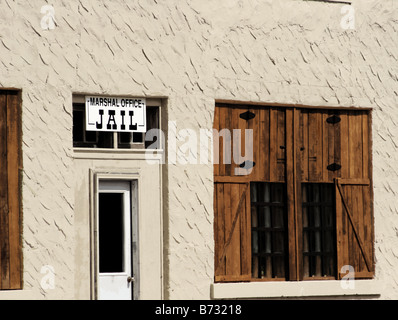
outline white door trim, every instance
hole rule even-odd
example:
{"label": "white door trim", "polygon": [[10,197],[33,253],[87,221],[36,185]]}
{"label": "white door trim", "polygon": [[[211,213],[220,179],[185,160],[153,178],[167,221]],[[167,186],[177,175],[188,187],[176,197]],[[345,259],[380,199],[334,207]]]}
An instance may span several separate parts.
{"label": "white door trim", "polygon": [[[117,180],[100,180],[97,198],[98,201],[100,194],[121,194],[123,203],[122,206],[122,242],[123,246],[122,261],[122,271],[118,272],[100,272],[98,260],[99,258],[97,254],[97,295],[99,299],[104,299],[111,300],[115,299],[132,300],[132,290],[133,282],[129,282],[128,279],[133,277],[132,268],[132,228],[131,199],[130,182]],[[100,234],[98,231],[99,229],[98,218],[96,222],[97,248],[99,245],[99,238]]]}
{"label": "white door trim", "polygon": [[132,191],[131,195],[132,203],[131,207],[133,219],[136,219],[136,223],[132,223],[134,229],[132,242],[133,254],[133,260],[138,263],[133,263],[133,271],[136,276],[133,293],[134,299],[163,299],[164,295],[163,256],[163,209],[161,186],[161,166],[155,166],[159,173],[159,180],[154,181],[152,175],[148,175],[148,170],[154,166],[142,168],[141,167],[119,168],[111,167],[89,168],[90,212],[88,224],[90,229],[90,293],[90,299],[97,299],[97,273],[96,256],[97,252],[96,243],[96,230],[95,226],[98,209],[97,196],[100,180],[118,180],[129,181],[132,185]]}
{"label": "white door trim", "polygon": [[98,194],[100,191],[100,184],[113,181],[127,182],[131,185],[130,200],[131,219],[130,224],[132,233],[131,244],[132,256],[134,262],[132,266],[132,275],[134,276],[133,299],[140,299],[140,286],[139,247],[138,243],[139,239],[139,229],[138,220],[140,204],[139,203],[139,190],[138,188],[140,179],[139,174],[139,169],[134,172],[114,172],[110,171],[100,172],[90,171],[91,190],[90,205],[92,209],[90,214],[91,246],[91,298],[96,300],[99,298],[98,291],[98,286],[99,282],[98,276],[99,272],[98,257],[98,244],[97,240],[98,232],[98,223],[97,219],[98,215]]}

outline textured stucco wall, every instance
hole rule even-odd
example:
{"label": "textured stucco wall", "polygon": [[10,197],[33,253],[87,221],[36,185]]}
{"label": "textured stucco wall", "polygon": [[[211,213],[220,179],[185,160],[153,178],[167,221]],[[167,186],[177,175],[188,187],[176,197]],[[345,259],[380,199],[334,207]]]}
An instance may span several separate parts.
{"label": "textured stucco wall", "polygon": [[[355,0],[355,30],[345,30],[340,26],[342,4],[294,0],[211,0],[82,1],[51,1],[55,10],[56,28],[44,31],[40,26],[42,1],[0,0],[0,86],[21,88],[23,100],[23,205],[24,209],[23,240],[25,295],[38,298],[73,298],[75,266],[74,190],[75,180],[71,130],[72,126],[72,92],[167,97],[168,120],[176,121],[178,129],[211,128],[215,99],[287,103],[312,105],[373,107],[373,166],[374,180],[376,276],[383,284],[382,298],[398,298],[398,205],[396,196],[398,184],[397,104],[398,100],[398,3],[394,0]],[[165,298],[209,298],[213,272],[213,189],[211,165],[177,165],[166,166],[166,204],[164,241],[165,265]],[[40,286],[42,265],[53,265],[56,275],[55,289],[45,291]]]}

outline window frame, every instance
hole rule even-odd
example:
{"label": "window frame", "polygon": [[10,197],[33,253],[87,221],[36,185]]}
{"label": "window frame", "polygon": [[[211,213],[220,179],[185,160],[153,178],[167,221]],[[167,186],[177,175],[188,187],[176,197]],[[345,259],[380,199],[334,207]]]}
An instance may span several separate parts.
{"label": "window frame", "polygon": [[[100,135],[107,136],[111,136],[111,146],[107,147],[102,147],[90,146],[91,142],[75,142],[73,136],[73,131],[72,134],[73,148],[75,151],[102,152],[119,152],[146,151],[150,150],[154,151],[163,152],[163,148],[162,133],[157,136],[161,141],[155,145],[160,146],[155,149],[153,148],[149,149],[147,145],[151,145],[152,141],[145,141],[145,133],[131,133],[131,135],[140,134],[142,135],[142,142],[130,142],[130,147],[125,147],[128,143],[121,142],[121,136],[122,132],[99,132],[93,131],[97,137]],[[158,129],[161,133],[162,127],[162,99],[158,98],[146,98],[147,114],[152,112],[148,110],[158,110],[154,112],[158,119],[152,124],[159,127],[147,128],[148,129]],[[90,94],[82,94],[73,94],[72,99],[72,123],[73,121],[73,113],[76,108],[82,109],[83,113],[83,138],[85,138],[86,127],[85,120],[85,96]],[[151,120],[147,118],[147,123]],[[79,144],[81,145],[74,145]]]}
{"label": "window frame", "polygon": [[[372,167],[371,112],[372,108],[340,107],[334,107],[295,105],[268,104],[258,103],[248,103],[237,101],[218,100],[215,107],[230,108],[245,108],[254,112],[255,109],[265,109],[276,108],[283,109],[290,125],[286,127],[285,136],[291,138],[290,142],[286,138],[285,145],[286,149],[297,150],[297,139],[293,137],[297,132],[298,123],[297,118],[299,112],[306,109],[311,111],[331,113],[363,111],[367,120],[367,139],[366,146],[368,149],[367,163],[368,177],[361,180],[367,180],[370,188],[370,195],[369,204],[372,209],[371,215],[372,221],[371,229],[372,229],[372,264],[370,272],[364,274],[363,278],[369,278],[374,276],[374,239],[373,206]],[[290,212],[288,219],[288,227],[293,225],[289,231],[289,275],[287,280],[324,280],[341,279],[342,275],[336,266],[336,275],[329,277],[314,277],[304,278],[301,264],[302,244],[300,244],[302,237],[298,219],[301,218],[300,207],[302,204],[299,185],[303,182],[296,178],[297,173],[299,169],[296,160],[298,153],[291,151],[290,155],[286,155],[286,161],[293,162],[285,167],[287,187],[287,193],[293,195],[287,200]],[[249,183],[255,181],[260,182],[263,181],[249,176],[232,176],[227,174],[219,175],[218,173],[223,171],[220,167],[219,161],[215,161],[214,170],[214,179],[215,185],[225,183]],[[261,279],[249,278],[236,278],[217,275],[217,242],[216,244],[216,257],[215,282],[256,281],[261,281]],[[226,117],[216,111],[215,118],[215,123],[218,121],[225,124],[234,120],[225,120]],[[220,150],[223,150],[224,141],[218,146],[214,147]],[[214,128],[221,130],[226,127],[214,125]],[[233,164],[227,169],[223,170],[233,172]],[[332,182],[337,186],[337,178]],[[362,278],[361,272],[359,272],[357,277]],[[215,194],[215,205],[218,197]],[[337,246],[337,238],[336,241],[336,251],[338,251]],[[217,224],[217,216],[215,220],[215,225]],[[215,226],[215,236],[217,231]],[[214,211],[217,212],[216,206]]]}

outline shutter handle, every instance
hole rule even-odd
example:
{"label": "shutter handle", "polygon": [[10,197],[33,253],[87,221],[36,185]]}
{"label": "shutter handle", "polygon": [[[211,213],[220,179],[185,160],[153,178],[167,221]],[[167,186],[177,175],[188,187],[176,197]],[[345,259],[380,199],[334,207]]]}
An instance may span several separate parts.
{"label": "shutter handle", "polygon": [[127,278],[127,282],[130,283],[135,281],[135,278],[131,276],[128,276]]}
{"label": "shutter handle", "polygon": [[329,164],[327,167],[327,170],[332,171],[336,171],[341,169],[341,165],[336,163],[331,163],[333,164]]}

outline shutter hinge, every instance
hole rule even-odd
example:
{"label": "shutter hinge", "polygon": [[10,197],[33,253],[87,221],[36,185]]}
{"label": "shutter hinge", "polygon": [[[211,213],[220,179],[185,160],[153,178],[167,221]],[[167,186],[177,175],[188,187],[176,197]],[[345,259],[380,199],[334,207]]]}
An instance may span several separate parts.
{"label": "shutter hinge", "polygon": [[339,116],[335,115],[332,116],[327,118],[326,121],[327,122],[333,124],[339,123],[341,120],[341,118]]}
{"label": "shutter hinge", "polygon": [[254,118],[255,116],[256,115],[252,112],[248,111],[245,112],[240,114],[240,118],[241,118],[247,121]]}
{"label": "shutter hinge", "polygon": [[341,165],[336,163],[331,163],[333,164],[329,164],[327,167],[328,170],[331,171],[336,171],[341,169]]}

